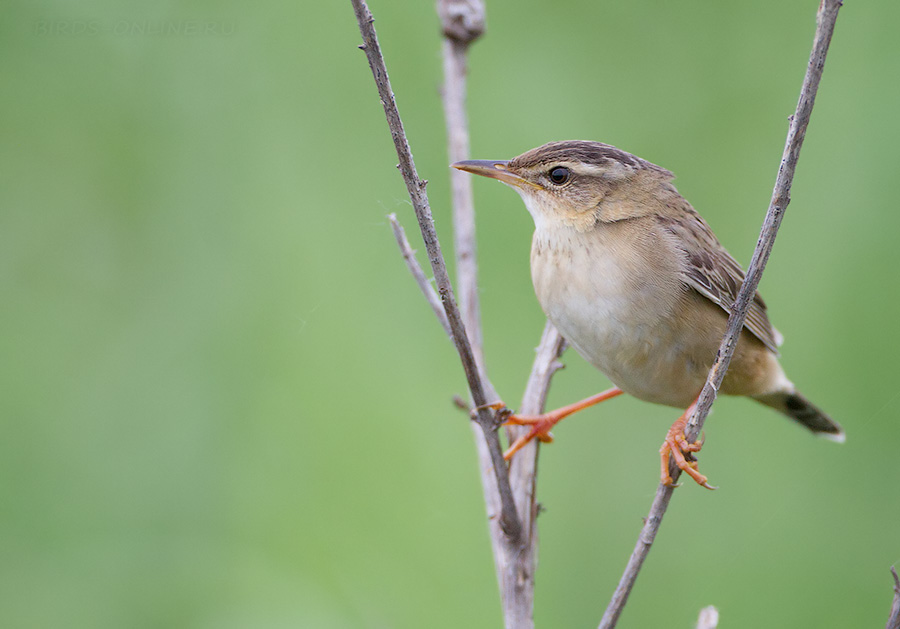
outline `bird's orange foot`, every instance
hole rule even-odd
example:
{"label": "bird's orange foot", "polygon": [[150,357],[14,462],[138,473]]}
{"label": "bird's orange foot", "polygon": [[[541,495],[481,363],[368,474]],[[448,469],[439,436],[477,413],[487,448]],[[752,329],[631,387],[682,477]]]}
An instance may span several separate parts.
{"label": "bird's orange foot", "polygon": [[[505,460],[510,460],[514,454],[535,438],[543,442],[551,442],[553,438],[549,431],[560,421],[566,417],[578,411],[622,394],[621,389],[613,388],[570,405],[539,415],[524,415],[508,414],[503,425],[515,425],[530,426],[529,430],[514,441],[503,455]],[[488,405],[502,413],[506,406],[501,403]]]}
{"label": "bird's orange foot", "polygon": [[666,436],[664,443],[660,449],[661,461],[661,480],[664,485],[675,486],[669,472],[669,454],[673,457],[678,467],[693,478],[697,483],[709,489],[716,489],[716,487],[709,485],[707,477],[699,473],[697,460],[693,457],[693,453],[699,452],[703,444],[703,438],[694,442],[689,442],[684,433],[687,423],[687,419],[693,407],[691,407],[677,420],[673,423]]}
{"label": "bird's orange foot", "polygon": [[548,443],[553,441],[553,436],[548,431],[565,416],[555,411],[535,416],[517,415],[513,414],[508,416],[506,422],[502,425],[515,425],[530,426],[529,430],[514,441],[502,456],[508,461],[517,452],[531,441],[536,438],[542,442]]}
{"label": "bird's orange foot", "polygon": [[548,431],[565,416],[560,416],[558,411],[535,416],[519,415],[514,414],[503,402],[499,401],[476,408],[476,412],[482,408],[488,408],[494,410],[502,422],[500,426],[520,425],[533,427],[527,432],[515,440],[503,454],[504,459],[508,461],[512,456],[529,442],[535,438],[543,442],[551,442],[553,438]]}

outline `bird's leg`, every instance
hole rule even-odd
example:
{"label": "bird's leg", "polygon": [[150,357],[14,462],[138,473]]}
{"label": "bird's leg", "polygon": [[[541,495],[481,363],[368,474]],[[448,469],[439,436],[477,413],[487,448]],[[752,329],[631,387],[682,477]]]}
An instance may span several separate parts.
{"label": "bird's leg", "polygon": [[510,415],[504,425],[516,425],[531,426],[530,430],[516,440],[504,453],[504,459],[508,460],[519,450],[532,440],[536,438],[543,442],[551,442],[553,438],[549,431],[553,426],[566,417],[576,412],[622,394],[622,390],[618,388],[613,388],[575,403],[540,415]]}
{"label": "bird's leg", "polygon": [[672,424],[660,449],[661,461],[661,480],[664,485],[673,486],[673,481],[669,473],[669,455],[671,454],[679,468],[690,476],[699,484],[709,489],[716,489],[707,483],[707,477],[698,472],[698,462],[693,458],[692,453],[699,452],[703,444],[703,438],[693,442],[688,442],[684,432],[689,418],[697,404],[696,399],[682,415]]}

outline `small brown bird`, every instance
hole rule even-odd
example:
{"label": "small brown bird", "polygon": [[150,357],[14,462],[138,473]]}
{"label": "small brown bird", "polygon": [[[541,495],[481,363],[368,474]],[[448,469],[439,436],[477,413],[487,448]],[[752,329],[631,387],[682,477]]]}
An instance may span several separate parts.
{"label": "small brown bird", "polygon": [[[533,438],[550,441],[549,429],[566,415],[624,392],[646,401],[687,409],[671,428],[660,451],[663,483],[671,484],[667,465],[670,453],[680,468],[705,487],[710,487],[690,453],[700,450],[701,442],[689,443],[683,434],[687,420],[706,379],[725,331],[727,319],[744,277],[741,267],[719,242],[707,224],[672,185],[673,173],[610,145],[588,141],[567,141],[548,143],[507,161],[464,161],[453,164],[454,168],[499,180],[517,190],[536,224],[531,251],[531,272],[536,295],[546,315],[578,353],[607,376],[617,388],[538,417],[511,417],[512,423],[532,425],[532,429],[507,450],[507,458]],[[843,429],[796,390],[777,360],[781,336],[770,324],[762,298],[756,293],[721,391],[726,394],[747,396],[776,409],[818,435],[843,442]]]}

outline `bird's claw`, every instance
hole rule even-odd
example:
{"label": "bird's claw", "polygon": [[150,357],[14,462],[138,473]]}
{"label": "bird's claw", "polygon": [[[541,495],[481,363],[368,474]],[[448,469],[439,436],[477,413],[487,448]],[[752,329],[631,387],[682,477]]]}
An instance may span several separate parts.
{"label": "bird's claw", "polygon": [[667,433],[664,443],[660,449],[661,463],[661,481],[665,486],[677,487],[669,473],[669,456],[671,455],[679,469],[686,473],[700,485],[711,490],[717,489],[717,487],[710,485],[707,478],[699,472],[699,465],[693,454],[700,451],[705,440],[705,434],[699,439],[690,443],[683,432],[687,424],[686,417],[690,414],[686,412],[682,417],[675,421]]}

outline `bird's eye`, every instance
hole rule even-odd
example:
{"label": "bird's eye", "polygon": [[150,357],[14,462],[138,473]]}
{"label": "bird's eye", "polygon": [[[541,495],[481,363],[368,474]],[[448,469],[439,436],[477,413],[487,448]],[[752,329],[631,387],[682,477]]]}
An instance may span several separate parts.
{"label": "bird's eye", "polygon": [[571,174],[569,169],[564,167],[559,166],[552,169],[549,173],[549,177],[550,181],[557,185],[561,185],[566,183],[570,178]]}

